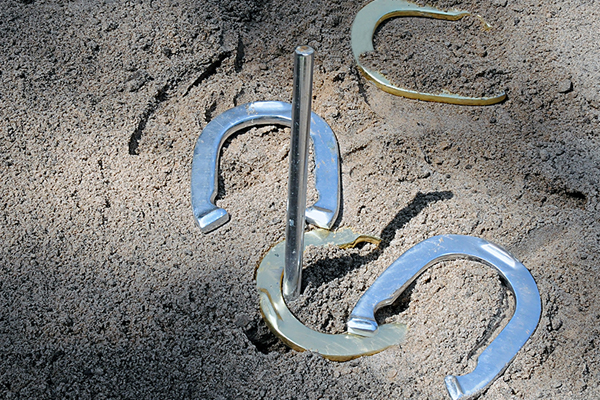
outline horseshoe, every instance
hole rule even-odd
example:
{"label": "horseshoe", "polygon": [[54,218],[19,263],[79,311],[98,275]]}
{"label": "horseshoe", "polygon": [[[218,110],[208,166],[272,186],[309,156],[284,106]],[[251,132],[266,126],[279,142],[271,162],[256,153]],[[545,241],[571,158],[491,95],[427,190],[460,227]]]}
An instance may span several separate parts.
{"label": "horseshoe", "polygon": [[[191,179],[191,200],[194,217],[202,232],[207,233],[218,228],[230,220],[227,211],[216,206],[214,202],[218,191],[218,165],[220,150],[226,139],[239,130],[256,125],[275,124],[291,126],[291,104],[277,101],[261,101],[246,104],[230,109],[213,119],[204,129],[197,140],[193,155]],[[305,215],[307,222],[326,229],[330,229],[338,216],[340,199],[340,174],[338,145],[334,133],[326,122],[313,112],[311,118],[310,136],[314,145],[316,188],[319,200],[311,207],[307,207]]]}
{"label": "horseshoe", "polygon": [[[372,39],[376,29],[384,20],[394,17],[404,17],[408,16],[423,17],[446,20],[457,20],[472,13],[464,11],[442,11],[435,8],[422,6],[403,0],[374,0],[361,9],[357,14],[352,26],[351,37],[353,55],[359,69],[366,78],[374,82],[377,87],[389,93],[414,99],[463,105],[489,105],[497,103],[505,99],[507,94],[503,93],[494,97],[469,97],[448,93],[433,94],[406,89],[395,86],[391,81],[380,72],[369,69],[360,62],[360,54],[374,51]],[[487,29],[492,28],[481,17],[477,16]]]}
{"label": "horseshoe", "polygon": [[[285,255],[285,242],[281,242],[268,251],[260,263],[256,275],[257,285],[260,296],[260,307],[263,318],[271,331],[290,347],[298,351],[308,350],[318,353],[324,357],[336,361],[344,361],[366,355],[377,353],[391,346],[401,344],[404,340],[406,329],[406,324],[384,324],[372,335],[368,337],[352,334],[326,334],[315,331],[307,327],[297,320],[287,307],[283,297],[281,288]],[[304,240],[305,246],[312,245],[319,246],[334,245],[344,248],[352,247],[361,242],[369,242],[377,244],[381,241],[374,237],[355,234],[349,228],[334,233],[326,230],[318,229],[305,234]]]}
{"label": "horseshoe", "polygon": [[476,367],[472,372],[462,376],[449,375],[444,380],[451,398],[455,400],[473,396],[486,389],[509,364],[537,327],[541,312],[541,304],[539,292],[535,282],[527,268],[508,252],[498,246],[479,238],[459,235],[443,235],[433,237],[414,246],[403,254],[380,275],[359,300],[352,312],[348,322],[348,332],[368,337],[378,332],[378,326],[374,316],[375,311],[381,307],[392,304],[397,297],[427,268],[440,261],[464,258],[475,260],[495,268],[508,284],[514,294],[516,305],[514,315],[506,326],[478,358]]}

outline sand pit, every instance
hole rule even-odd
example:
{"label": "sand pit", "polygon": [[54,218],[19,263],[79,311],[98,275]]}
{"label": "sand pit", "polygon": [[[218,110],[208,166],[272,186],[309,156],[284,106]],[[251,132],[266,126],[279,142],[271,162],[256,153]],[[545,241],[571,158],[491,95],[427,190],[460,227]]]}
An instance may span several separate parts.
{"label": "sand pit", "polygon": [[538,284],[542,302],[541,324],[502,376],[483,394],[482,399],[600,399],[599,195],[600,169],[600,3],[592,1],[444,0],[429,5],[467,10],[484,17],[494,28],[483,32],[472,17],[454,22],[399,17],[385,22],[374,35],[375,51],[365,59],[414,91],[450,90],[472,97],[506,91],[508,100],[489,107],[470,107],[417,101],[389,95],[366,81],[357,70],[351,53],[350,28],[355,15],[368,1],[215,0],[197,1],[5,1],[0,8],[0,224],[0,397],[8,399],[385,399],[390,398],[447,399],[444,376],[470,372],[478,355],[509,320],[515,301],[493,270],[470,260],[437,264],[422,275],[396,303],[376,314],[379,322],[403,322],[409,326],[406,343],[375,355],[340,363],[288,349],[269,332],[260,316],[254,272],[263,254],[284,236],[289,130],[280,126],[253,128],[239,133],[225,143],[221,158],[217,204],[230,212],[232,221],[206,236],[195,226],[190,203],[190,172],[193,148],[200,132],[215,116],[235,106],[258,100],[291,101],[293,49],[303,43],[316,49],[313,110],[330,124],[338,139],[342,163],[343,207],[335,228],[348,227],[383,239],[378,249],[368,243],[355,249],[311,248],[306,253],[302,297],[290,307],[305,324],[325,333],[341,333],[356,301],[387,266],[411,246],[438,234],[474,235],[506,247],[527,266]]}

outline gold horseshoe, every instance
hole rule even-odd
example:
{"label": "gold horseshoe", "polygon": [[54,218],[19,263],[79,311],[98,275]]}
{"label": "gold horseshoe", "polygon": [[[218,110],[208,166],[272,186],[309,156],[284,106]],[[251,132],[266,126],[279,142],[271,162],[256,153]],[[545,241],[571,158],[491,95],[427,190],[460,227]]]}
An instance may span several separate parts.
{"label": "gold horseshoe", "polygon": [[[297,351],[309,350],[317,353],[326,358],[337,361],[344,361],[366,355],[377,353],[389,347],[403,343],[407,328],[405,324],[389,324],[381,325],[374,336],[366,337],[348,333],[342,334],[326,334],[315,331],[302,324],[288,309],[283,298],[281,287],[284,265],[285,242],[280,242],[267,252],[260,263],[256,275],[257,285],[260,295],[260,306],[263,317],[270,330],[287,345]],[[379,244],[380,240],[374,237],[356,234],[349,229],[345,229],[334,233],[327,230],[318,229],[305,234],[304,240],[305,246],[312,245],[317,246],[336,245],[342,248],[350,248],[361,242],[367,242]]]}
{"label": "gold horseshoe", "polygon": [[[503,93],[494,97],[469,97],[448,93],[433,94],[400,88],[392,84],[389,79],[379,72],[370,70],[362,65],[359,58],[361,54],[374,51],[372,39],[376,28],[385,20],[393,17],[404,16],[413,16],[447,20],[457,20],[472,13],[465,11],[442,11],[432,7],[421,6],[404,0],[375,0],[361,9],[357,14],[352,26],[351,38],[353,55],[359,69],[367,79],[371,80],[381,89],[392,94],[414,99],[463,105],[489,105],[497,103],[505,99],[507,94]],[[477,16],[487,29],[492,28],[481,17]]]}

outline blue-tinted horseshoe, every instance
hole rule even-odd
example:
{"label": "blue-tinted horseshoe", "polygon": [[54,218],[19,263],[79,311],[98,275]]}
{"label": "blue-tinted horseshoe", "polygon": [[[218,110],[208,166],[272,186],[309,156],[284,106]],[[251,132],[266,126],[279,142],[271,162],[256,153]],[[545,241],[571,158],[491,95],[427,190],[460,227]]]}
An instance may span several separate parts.
{"label": "blue-tinted horseshoe", "polygon": [[348,324],[348,332],[365,336],[373,335],[379,329],[374,316],[376,310],[386,305],[390,305],[425,269],[440,261],[464,258],[475,260],[495,268],[508,283],[515,296],[515,313],[507,325],[478,358],[477,365],[472,372],[462,376],[449,375],[445,379],[446,386],[450,395],[454,400],[473,396],[486,388],[509,364],[537,327],[541,312],[541,304],[539,292],[536,283],[527,268],[510,254],[498,246],[479,238],[459,235],[444,235],[432,237],[414,246],[403,254],[381,274],[359,300],[352,312]]}
{"label": "blue-tinted horseshoe", "polygon": [[[291,125],[291,104],[277,101],[261,101],[238,106],[219,115],[206,126],[197,140],[193,155],[191,181],[191,199],[194,217],[202,232],[207,233],[225,224],[230,219],[227,211],[216,206],[214,202],[218,191],[218,161],[221,147],[228,137],[240,130],[251,126],[268,124]],[[334,133],[326,122],[313,112],[311,118],[310,136],[314,146],[316,188],[319,200],[312,206],[306,208],[306,221],[319,227],[330,229],[338,216],[340,199],[340,174],[338,145]]]}

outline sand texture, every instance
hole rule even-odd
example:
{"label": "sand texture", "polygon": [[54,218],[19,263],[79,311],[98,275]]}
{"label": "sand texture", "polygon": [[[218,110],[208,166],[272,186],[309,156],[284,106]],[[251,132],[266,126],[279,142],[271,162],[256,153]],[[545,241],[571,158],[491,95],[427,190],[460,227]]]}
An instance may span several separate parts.
{"label": "sand texture", "polygon": [[471,372],[478,355],[505,325],[515,309],[514,298],[495,271],[479,263],[461,260],[437,264],[424,272],[394,305],[377,312],[379,322],[404,322],[409,328],[405,343],[375,355],[340,363],[287,349],[266,327],[260,315],[254,272],[263,254],[284,237],[289,143],[289,129],[275,125],[246,129],[224,143],[220,164],[218,205],[231,213],[231,222],[204,236],[194,223],[190,200],[191,152],[202,129],[217,115],[237,105],[260,100],[292,100],[292,52],[297,45],[308,44],[316,49],[313,110],[329,123],[337,137],[342,161],[343,207],[334,229],[346,227],[383,238],[378,249],[369,243],[354,249],[311,248],[306,252],[302,296],[289,307],[307,325],[324,333],[342,333],[355,302],[388,265],[413,245],[437,234],[475,235],[505,247],[529,268],[541,292],[542,314],[538,328],[502,376],[492,384],[480,399],[600,399],[600,195],[600,2],[592,0],[443,0],[428,4],[480,14],[494,28],[485,32],[474,16],[456,22],[397,17],[382,24],[374,38],[375,52],[363,56],[364,62],[385,73],[399,86],[429,92],[449,91],[473,97],[507,92],[507,101],[488,107],[469,107],[404,99],[381,91],[360,75],[351,54],[350,30],[355,14],[369,0],[258,0],[74,1],[0,0],[0,399],[448,399],[443,377]]}

